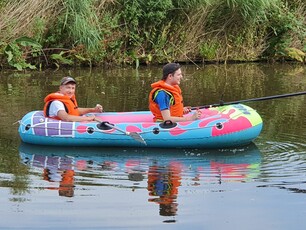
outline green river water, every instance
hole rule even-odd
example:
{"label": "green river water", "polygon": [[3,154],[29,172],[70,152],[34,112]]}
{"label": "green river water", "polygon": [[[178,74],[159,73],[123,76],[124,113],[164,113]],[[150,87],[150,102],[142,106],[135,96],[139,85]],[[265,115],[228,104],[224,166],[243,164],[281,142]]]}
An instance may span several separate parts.
{"label": "green river water", "polygon": [[[17,131],[19,119],[29,111],[43,109],[43,98],[49,93],[57,90],[60,79],[69,74],[78,81],[77,92],[78,103],[82,107],[91,107],[98,103],[102,104],[105,111],[125,111],[148,110],[148,94],[152,82],[160,79],[162,66],[143,66],[137,70],[130,68],[96,69],[65,69],[36,72],[19,72],[4,70],[0,71],[0,215],[0,229],[176,229],[237,229],[304,229],[306,210],[306,115],[306,96],[298,96],[286,98],[245,103],[253,108],[261,115],[264,122],[262,133],[252,144],[241,148],[213,150],[188,149],[94,148],[85,147],[69,148],[42,146],[33,146],[21,142]],[[254,98],[305,91],[306,79],[306,66],[295,64],[255,64],[211,65],[200,66],[194,65],[183,65],[184,79],[181,83],[185,105],[196,106]]]}

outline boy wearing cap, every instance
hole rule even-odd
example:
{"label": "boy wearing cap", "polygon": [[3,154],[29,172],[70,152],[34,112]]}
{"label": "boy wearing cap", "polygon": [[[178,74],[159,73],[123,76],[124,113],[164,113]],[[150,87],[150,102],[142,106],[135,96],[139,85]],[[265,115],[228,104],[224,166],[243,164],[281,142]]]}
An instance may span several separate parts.
{"label": "boy wearing cap", "polygon": [[45,104],[44,109],[44,113],[46,117],[48,117],[65,121],[71,121],[69,122],[78,121],[94,121],[96,116],[80,116],[87,113],[100,112],[104,111],[101,105],[97,104],[95,108],[79,108],[75,97],[76,81],[71,77],[64,77],[61,81],[60,87],[58,92],[47,95],[44,100]]}
{"label": "boy wearing cap", "polygon": [[201,117],[201,111],[197,110],[192,116],[182,116],[190,112],[191,112],[190,108],[184,107],[183,102],[182,92],[180,86],[179,88],[180,81],[183,77],[181,69],[179,64],[175,63],[167,63],[163,68],[163,76],[161,80],[151,84],[152,89],[149,96],[149,110],[153,113],[154,117],[154,121],[164,121],[169,120],[173,122],[186,121],[190,121],[198,119]]}

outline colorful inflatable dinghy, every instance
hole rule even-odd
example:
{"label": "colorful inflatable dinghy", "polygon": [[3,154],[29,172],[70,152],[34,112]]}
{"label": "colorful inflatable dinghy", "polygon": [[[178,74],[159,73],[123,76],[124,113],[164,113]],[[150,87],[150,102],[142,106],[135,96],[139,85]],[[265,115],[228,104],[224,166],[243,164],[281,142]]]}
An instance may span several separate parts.
{"label": "colorful inflatable dinghy", "polygon": [[234,147],[248,144],[254,140],[260,133],[262,129],[262,120],[260,116],[254,109],[242,104],[235,104],[211,108],[201,109],[202,113],[201,119],[193,121],[172,123],[168,121],[160,123],[153,122],[153,117],[150,111],[124,112],[107,112],[94,114],[100,120],[96,122],[65,122],[44,117],[43,111],[32,111],[25,115],[20,122],[19,131],[20,136],[23,142],[32,144],[66,146],[83,146],[126,147],[148,147],[171,148],[219,148]]}

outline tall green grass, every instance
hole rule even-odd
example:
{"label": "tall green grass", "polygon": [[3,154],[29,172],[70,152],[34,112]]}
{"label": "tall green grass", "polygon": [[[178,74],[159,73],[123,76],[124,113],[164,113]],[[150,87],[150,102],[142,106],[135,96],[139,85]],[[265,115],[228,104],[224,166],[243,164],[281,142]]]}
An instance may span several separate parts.
{"label": "tall green grass", "polygon": [[101,31],[98,19],[93,9],[94,5],[92,0],[77,0],[79,1],[71,0],[66,0],[64,5],[65,9],[65,15],[64,26],[67,31],[70,38],[72,42],[75,42],[75,44],[82,44],[86,46],[89,52],[93,52],[96,53],[100,48],[101,35]]}
{"label": "tall green grass", "polygon": [[[5,13],[0,15],[0,62],[4,67],[8,60],[7,48],[14,44],[14,51],[10,54],[19,56],[16,61],[24,57],[23,61],[37,66],[41,64],[46,67],[56,64],[58,67],[62,65],[89,64],[97,65],[110,64],[121,64],[160,63],[171,61],[193,62],[204,61],[224,62],[231,61],[277,60],[294,60],[304,62],[306,49],[306,4],[304,0],[175,0],[56,0],[52,1],[44,0],[3,0],[0,4],[0,10]],[[40,44],[42,48],[39,55],[33,51],[33,46],[25,47],[17,42],[21,37],[26,37]]]}

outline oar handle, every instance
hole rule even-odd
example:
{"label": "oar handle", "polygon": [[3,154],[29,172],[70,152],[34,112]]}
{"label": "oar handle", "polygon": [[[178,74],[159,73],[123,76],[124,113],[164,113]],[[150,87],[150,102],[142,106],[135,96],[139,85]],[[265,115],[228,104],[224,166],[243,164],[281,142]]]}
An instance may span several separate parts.
{"label": "oar handle", "polygon": [[126,132],[123,130],[117,127],[116,127],[108,122],[106,121],[102,121],[96,117],[95,116],[94,120],[102,124],[103,124],[108,127],[111,128],[115,129],[127,135],[130,133]]}
{"label": "oar handle", "polygon": [[302,95],[306,94],[306,91],[302,91],[302,92],[291,93],[287,94],[277,95],[263,97],[247,99],[235,101],[229,102],[222,102],[218,104],[205,105],[196,107],[191,107],[191,110],[200,109],[206,108],[217,107],[225,105],[237,104],[247,102],[258,101],[262,101],[266,100],[282,98],[296,96]]}

